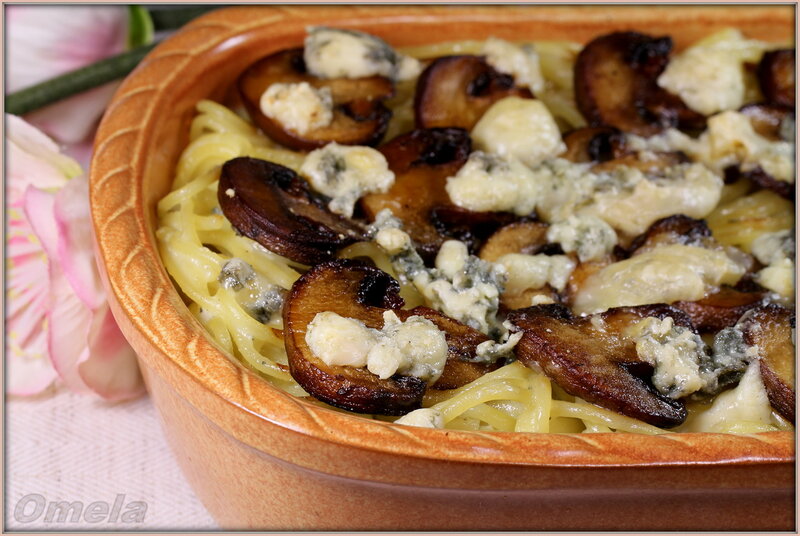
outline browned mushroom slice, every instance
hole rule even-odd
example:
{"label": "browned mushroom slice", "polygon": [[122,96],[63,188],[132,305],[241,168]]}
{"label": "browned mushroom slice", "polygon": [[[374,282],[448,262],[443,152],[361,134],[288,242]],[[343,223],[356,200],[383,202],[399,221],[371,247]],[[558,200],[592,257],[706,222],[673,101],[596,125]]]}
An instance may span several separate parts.
{"label": "browned mushroom slice", "polygon": [[794,200],[795,185],[786,181],[778,180],[766,172],[759,166],[751,170],[745,171],[739,168],[737,178],[747,178],[760,188],[766,189],[772,191],[786,199]]}
{"label": "browned mushroom slice", "polygon": [[773,104],[747,104],[738,111],[749,118],[751,124],[756,132],[763,137],[775,141],[784,139],[782,133],[786,127],[786,122],[794,122],[794,110],[785,106]]}
{"label": "browned mushroom slice", "polygon": [[[376,145],[385,134],[392,113],[381,102],[392,96],[394,91],[393,84],[389,79],[376,76],[357,79],[319,79],[307,73],[303,59],[303,49],[299,48],[278,52],[263,59],[249,67],[241,76],[238,82],[242,100],[255,123],[269,136],[278,142],[293,149],[308,150],[324,146],[330,142],[351,145]],[[279,83],[288,84],[306,82],[313,87],[330,89],[334,108],[331,125],[315,128],[302,134],[287,127],[262,112],[260,102],[262,95],[271,85]]]}
{"label": "browned mushroom slice", "polygon": [[223,213],[237,230],[275,253],[304,264],[312,264],[331,259],[338,250],[364,237],[364,229],[355,222],[332,213],[326,208],[323,202],[310,192],[307,182],[297,176],[294,171],[274,163],[247,157],[231,159],[223,165],[219,180],[218,199]]}
{"label": "browned mushroom slice", "polygon": [[494,233],[498,228],[511,223],[518,219],[515,214],[504,212],[477,212],[453,205],[435,206],[431,211],[431,221],[440,233],[445,236],[454,238],[466,243],[471,253],[481,243]]}
{"label": "browned mushroom slice", "polygon": [[414,103],[416,124],[418,128],[446,127],[458,127],[470,130],[493,103],[501,99],[512,96],[532,99],[532,95],[527,88],[515,86],[513,76],[500,73],[490,66],[483,57],[464,55],[439,57],[432,62],[419,77]]}
{"label": "browned mushroom slice", "polygon": [[771,403],[774,409],[789,421],[794,422],[796,401],[795,387],[795,347],[792,341],[792,331],[795,327],[795,312],[775,304],[768,304],[755,309],[740,323],[746,344],[757,347],[762,377]]}
{"label": "browned mushroom slice", "polygon": [[717,332],[727,327],[734,326],[744,313],[760,304],[765,296],[765,292],[744,292],[728,286],[723,286],[715,293],[709,295],[700,300],[692,302],[682,301],[676,302],[672,305],[686,313],[700,332],[705,333]]}
{"label": "browned mushroom slice", "polygon": [[677,126],[687,129],[703,128],[704,117],[692,111],[677,97],[668,93],[656,84],[656,80],[667,64],[672,42],[669,37],[656,38],[633,32],[618,32],[599,37],[587,44],[577,57],[574,73],[574,81],[576,101],[580,110],[591,126],[613,126],[623,131],[649,137],[668,127]]}
{"label": "browned mushroom slice", "polygon": [[437,129],[416,130],[391,140],[380,148],[395,176],[395,183],[385,194],[370,194],[363,197],[360,202],[367,218],[373,221],[381,210],[388,209],[404,223],[404,229],[417,244],[420,254],[428,261],[432,259],[445,239],[434,224],[432,214],[434,208],[453,205],[445,189],[447,178],[455,174],[466,161],[472,148],[468,133],[461,129]]}
{"label": "browned mushroom slice", "polygon": [[470,361],[475,355],[477,345],[489,339],[485,335],[432,309],[421,306],[409,311],[401,309],[403,301],[399,294],[399,284],[386,273],[358,261],[342,259],[317,265],[295,282],[286,300],[283,311],[284,338],[291,374],[300,385],[316,398],[334,406],[358,412],[392,415],[404,414],[418,407],[427,386],[423,380],[415,377],[398,375],[382,380],[364,368],[329,365],[313,354],[305,339],[308,325],[318,313],[328,311],[363,322],[365,326],[375,329],[383,328],[383,312],[393,310],[400,320],[405,321],[411,316],[418,315],[429,319],[444,333],[448,348],[447,361],[442,375],[435,384],[435,389],[450,389],[459,387],[496,368],[498,364],[476,363]]}
{"label": "browned mushroom slice", "polygon": [[628,249],[628,254],[632,256],[663,246],[675,244],[705,247],[716,245],[711,232],[705,221],[679,214],[657,220],[642,234],[633,239]]}
{"label": "browned mushroom slice", "polygon": [[548,225],[541,222],[517,222],[505,226],[496,231],[482,246],[479,253],[480,258],[489,262],[495,262],[504,255],[513,253],[532,254],[538,254],[547,244],[547,236]]}
{"label": "browned mushroom slice", "polygon": [[555,304],[528,308],[510,313],[508,319],[524,333],[516,348],[517,358],[528,366],[538,367],[568,393],[590,402],[653,425],[667,428],[680,425],[688,414],[683,403],[669,398],[656,391],[648,377],[652,375],[653,368],[639,359],[634,342],[615,333],[594,327],[589,318],[574,318],[566,308]]}
{"label": "browned mushroom slice", "polygon": [[559,156],[576,163],[603,162],[614,160],[628,154],[624,133],[613,127],[585,127],[571,131],[564,136],[564,142],[567,150]]}
{"label": "browned mushroom slice", "polygon": [[771,103],[794,108],[795,104],[795,49],[783,49],[765,53],[758,67],[758,76],[761,89],[766,99]]}

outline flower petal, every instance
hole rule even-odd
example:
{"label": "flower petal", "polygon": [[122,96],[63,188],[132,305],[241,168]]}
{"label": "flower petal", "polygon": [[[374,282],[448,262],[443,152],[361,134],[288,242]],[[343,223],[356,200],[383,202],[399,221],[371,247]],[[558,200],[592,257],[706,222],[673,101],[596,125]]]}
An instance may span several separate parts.
{"label": "flower petal", "polygon": [[139,369],[136,355],[122,334],[107,304],[104,307],[94,312],[93,326],[89,336],[89,358],[79,364],[79,372],[84,382],[99,395],[109,400],[121,400],[134,398],[144,393],[144,383]]}
{"label": "flower petal", "polygon": [[72,287],[54,261],[49,264],[51,294],[48,315],[48,350],[51,361],[60,378],[69,389],[78,392],[91,392],[78,372],[78,364],[88,358],[87,338],[92,319],[92,313],[73,292]]}
{"label": "flower petal", "polygon": [[[49,286],[47,258],[40,242],[20,209],[9,207],[9,219],[6,266],[7,281],[5,330],[6,334],[6,391],[15,395],[29,395],[36,394],[47,388],[57,376],[48,358],[46,316],[49,299]],[[42,193],[49,200],[52,207],[52,196]]]}
{"label": "flower petal", "polygon": [[25,116],[27,120],[63,143],[73,144],[86,141],[93,133],[105,109],[118,86],[120,82],[112,82],[52,104]]}
{"label": "flower petal", "polygon": [[127,37],[126,27],[128,14],[126,6],[65,6],[43,5],[12,5],[6,7],[6,92],[12,92],[36,84],[57,75],[82,67],[123,51]]}
{"label": "flower petal", "polygon": [[19,117],[6,114],[6,146],[8,195],[10,203],[16,203],[29,185],[44,189],[53,189],[61,187],[70,179],[81,174],[82,170],[75,160],[60,153],[54,141]]}
{"label": "flower petal", "polygon": [[[128,6],[84,6],[14,5],[6,7],[6,92],[13,92],[88,65],[121,52],[125,49],[127,40]],[[85,140],[96,124],[116,85],[110,84],[67,99],[28,116],[29,120],[63,143],[75,143]]]}
{"label": "flower petal", "polygon": [[90,310],[98,309],[105,301],[106,295],[102,287],[94,255],[89,204],[88,181],[84,176],[72,180],[57,193],[54,208],[55,219],[58,231],[58,240],[56,254],[50,258],[57,261],[76,294]]}
{"label": "flower petal", "polygon": [[25,192],[23,198],[23,207],[24,213],[31,228],[38,238],[46,255],[54,259],[57,251],[58,237],[58,230],[54,214],[55,195],[41,190],[30,185]]}

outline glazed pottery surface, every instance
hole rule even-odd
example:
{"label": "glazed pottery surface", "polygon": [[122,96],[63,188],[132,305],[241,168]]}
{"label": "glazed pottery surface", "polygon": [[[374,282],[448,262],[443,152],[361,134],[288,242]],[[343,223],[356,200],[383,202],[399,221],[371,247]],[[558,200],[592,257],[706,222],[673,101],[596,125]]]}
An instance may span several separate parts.
{"label": "glazed pottery surface", "polygon": [[92,166],[90,192],[98,255],[116,319],[139,355],[148,386],[175,454],[202,501],[225,529],[484,529],[549,530],[794,529],[794,433],[780,432],[751,435],[704,434],[670,434],[655,436],[619,434],[569,435],[446,431],[398,426],[326,409],[284,394],[230,359],[206,334],[184,304],[159,259],[155,238],[157,201],[169,191],[177,159],[188,138],[188,127],[199,99],[225,100],[237,76],[254,61],[272,52],[301,44],[307,26],[317,24],[365,30],[398,47],[492,36],[513,40],[565,39],[582,42],[612,30],[636,30],[656,35],[671,34],[678,49],[723,27],[740,27],[748,37],[793,43],[793,7],[475,6],[254,6],[218,10],[191,23],[150,53],[118,90],[99,129]]}

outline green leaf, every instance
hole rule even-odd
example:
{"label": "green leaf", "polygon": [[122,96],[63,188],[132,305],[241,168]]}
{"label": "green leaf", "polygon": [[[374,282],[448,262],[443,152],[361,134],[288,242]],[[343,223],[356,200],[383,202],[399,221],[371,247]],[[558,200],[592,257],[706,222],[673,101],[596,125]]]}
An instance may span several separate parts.
{"label": "green leaf", "polygon": [[5,112],[17,115],[22,115],[38,109],[52,103],[87,90],[124,77],[132,71],[149,51],[155,47],[157,43],[147,44],[121,54],[101,61],[16,92],[5,97]]}
{"label": "green leaf", "polygon": [[128,5],[129,19],[127,45],[128,49],[132,49],[144,45],[151,43],[154,37],[154,25],[149,11],[143,7],[138,5]]}

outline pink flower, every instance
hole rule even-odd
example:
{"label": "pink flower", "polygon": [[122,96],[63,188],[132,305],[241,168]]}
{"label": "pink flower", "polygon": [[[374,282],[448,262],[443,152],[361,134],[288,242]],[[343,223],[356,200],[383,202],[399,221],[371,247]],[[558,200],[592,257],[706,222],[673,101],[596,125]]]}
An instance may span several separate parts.
{"label": "pink flower", "polygon": [[[126,6],[13,5],[6,7],[6,92],[11,93],[124,51],[127,38],[128,10]],[[86,140],[95,127],[118,83],[114,82],[85,92],[27,115],[26,119],[62,143],[79,143]]]}
{"label": "pink flower", "polygon": [[88,183],[76,163],[60,154],[54,142],[19,118],[7,115],[7,147],[11,233],[9,237],[9,316],[6,321],[10,348],[8,355],[8,392],[12,394],[34,394],[48,387],[57,375],[70,389],[80,392],[94,392],[107,399],[116,400],[134,397],[143,392],[143,384],[134,353],[120,332],[110,312],[94,259],[88,197]]}

